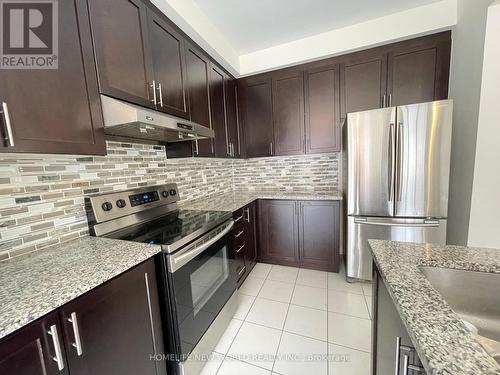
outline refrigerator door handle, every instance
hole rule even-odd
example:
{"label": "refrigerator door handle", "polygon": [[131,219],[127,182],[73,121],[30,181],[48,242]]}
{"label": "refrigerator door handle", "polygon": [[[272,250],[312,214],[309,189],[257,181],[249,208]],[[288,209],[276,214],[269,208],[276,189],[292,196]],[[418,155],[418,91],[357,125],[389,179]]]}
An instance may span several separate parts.
{"label": "refrigerator door handle", "polygon": [[411,227],[440,227],[440,220],[420,219],[415,219],[410,222],[398,222],[390,219],[386,221],[381,219],[377,219],[363,218],[355,218],[354,223],[369,225],[386,226]]}
{"label": "refrigerator door handle", "polygon": [[396,131],[396,162],[395,160],[396,167],[395,180],[396,178],[395,187],[395,200],[401,201],[402,180],[403,174],[402,168],[404,168],[402,162],[404,153],[403,146],[403,135],[404,123],[398,120]]}
{"label": "refrigerator door handle", "polygon": [[394,198],[395,192],[394,194],[395,175],[394,171],[395,167],[395,155],[394,151],[395,143],[395,123],[390,123],[389,137],[388,156],[388,201],[393,203],[395,196]]}

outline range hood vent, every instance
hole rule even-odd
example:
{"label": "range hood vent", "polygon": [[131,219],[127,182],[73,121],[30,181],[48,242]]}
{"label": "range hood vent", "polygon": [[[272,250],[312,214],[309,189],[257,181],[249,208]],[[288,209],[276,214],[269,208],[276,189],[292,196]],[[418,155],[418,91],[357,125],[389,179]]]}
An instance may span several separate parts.
{"label": "range hood vent", "polygon": [[199,139],[213,138],[215,134],[213,130],[201,125],[188,120],[172,116],[150,109],[129,103],[100,94],[101,100],[104,123],[104,132],[108,135],[124,137],[135,139],[162,142],[173,142],[188,141]]}

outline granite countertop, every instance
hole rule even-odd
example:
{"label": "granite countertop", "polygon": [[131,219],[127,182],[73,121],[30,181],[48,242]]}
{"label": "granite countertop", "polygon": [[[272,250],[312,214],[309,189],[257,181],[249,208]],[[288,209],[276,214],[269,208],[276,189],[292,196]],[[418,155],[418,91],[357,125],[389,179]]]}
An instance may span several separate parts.
{"label": "granite countertop", "polygon": [[161,251],[161,246],[94,237],[83,237],[83,238],[16,258],[10,261],[0,263],[0,339],[107,281],[148,259]]}
{"label": "granite countertop", "polygon": [[427,266],[496,273],[500,273],[500,250],[426,244],[420,244],[375,240],[369,240],[376,264],[421,360],[428,374],[448,374],[459,375],[500,374],[500,367],[476,340],[457,315],[433,287],[418,267]]}
{"label": "granite countertop", "polygon": [[218,194],[188,202],[182,204],[182,208],[205,210],[214,210],[234,212],[257,199],[276,199],[299,200],[342,200],[342,196],[334,192],[298,192],[276,191],[240,191],[236,190],[231,192]]}

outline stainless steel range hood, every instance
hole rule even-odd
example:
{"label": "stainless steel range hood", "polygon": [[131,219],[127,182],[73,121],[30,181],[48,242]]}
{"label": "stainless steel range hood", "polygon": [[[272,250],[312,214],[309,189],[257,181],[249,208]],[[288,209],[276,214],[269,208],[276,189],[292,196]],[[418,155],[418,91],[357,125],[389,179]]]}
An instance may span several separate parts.
{"label": "stainless steel range hood", "polygon": [[172,116],[150,109],[112,98],[101,94],[101,99],[104,122],[104,132],[108,135],[162,142],[171,142],[188,141],[198,139],[214,138],[214,130],[188,120]]}

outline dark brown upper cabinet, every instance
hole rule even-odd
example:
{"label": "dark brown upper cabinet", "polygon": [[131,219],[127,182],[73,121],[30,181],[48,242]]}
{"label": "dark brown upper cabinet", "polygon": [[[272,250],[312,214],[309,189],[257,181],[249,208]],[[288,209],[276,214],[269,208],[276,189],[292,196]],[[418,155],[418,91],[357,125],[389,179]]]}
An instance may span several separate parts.
{"label": "dark brown upper cabinet", "polygon": [[387,82],[387,56],[384,54],[363,53],[356,54],[342,64],[342,78],[343,82],[342,89],[342,96],[343,106],[342,117],[346,117],[347,113],[369,110],[384,107],[387,102],[386,88]]}
{"label": "dark brown upper cabinet", "polygon": [[153,95],[156,89],[153,85],[154,76],[148,34],[147,8],[144,0],[87,0],[89,4],[90,18],[100,89],[101,93],[154,109],[156,106]]}
{"label": "dark brown upper cabinet", "polygon": [[304,73],[305,111],[306,153],[310,154],[317,153],[336,152],[340,151],[341,138],[340,133],[341,122],[340,108],[339,64],[332,65],[308,70]]}
{"label": "dark brown upper cabinet", "polygon": [[[191,120],[201,125],[212,128],[210,105],[210,62],[201,52],[192,46],[186,48],[186,74]],[[194,156],[214,156],[214,145],[210,138],[205,140],[200,140],[195,142],[194,151]]]}
{"label": "dark brown upper cabinet", "polygon": [[303,76],[302,72],[293,72],[291,73],[281,73],[273,74],[272,85],[274,138],[274,142],[271,146],[271,155],[290,155],[303,154],[305,150],[304,145],[304,108],[303,85]]}
{"label": "dark brown upper cabinet", "polygon": [[230,152],[229,156],[235,158],[241,155],[240,145],[239,122],[238,116],[237,89],[236,80],[230,77],[226,77],[225,84],[225,95],[226,115],[227,137],[228,147]]}
{"label": "dark brown upper cabinet", "polygon": [[227,78],[226,74],[215,65],[211,64],[210,71],[210,104],[212,124],[215,134],[214,145],[216,157],[225,157],[230,156],[229,144],[227,138],[226,116],[225,109],[225,82]]}
{"label": "dark brown upper cabinet", "polygon": [[85,1],[74,0],[59,2],[59,33],[58,69],[0,70],[0,131],[2,138],[0,145],[0,152],[64,153],[69,154],[94,154],[101,155],[105,153],[105,145],[101,110],[97,86],[95,66],[92,56],[92,45],[88,20],[88,13]]}
{"label": "dark brown upper cabinet", "polygon": [[163,17],[148,9],[149,29],[149,35],[151,48],[157,109],[167,113],[185,118],[189,118],[189,111],[185,83],[185,79],[184,42],[182,38],[166,21]]}
{"label": "dark brown upper cabinet", "polygon": [[271,156],[273,152],[273,114],[272,83],[271,78],[267,77],[254,77],[242,80],[237,94],[241,94],[240,109],[241,119],[243,123],[242,127],[244,132],[245,154],[246,157],[258,157]]}

